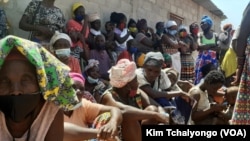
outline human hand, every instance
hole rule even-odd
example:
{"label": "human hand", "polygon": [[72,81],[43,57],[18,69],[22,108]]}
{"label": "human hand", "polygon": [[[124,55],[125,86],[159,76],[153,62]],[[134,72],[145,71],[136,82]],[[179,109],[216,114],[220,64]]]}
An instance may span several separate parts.
{"label": "human hand", "polygon": [[236,69],[236,75],[234,77],[234,81],[230,83],[232,84],[230,85],[235,85],[235,86],[239,85],[241,76],[243,69],[243,67],[240,67]]}
{"label": "human hand", "polygon": [[228,107],[226,105],[222,104],[213,104],[211,107],[211,109],[215,112],[220,112],[226,109]]}
{"label": "human hand", "polygon": [[117,124],[114,124],[110,122],[108,122],[108,123],[100,127],[98,132],[97,137],[98,139],[103,140],[114,139],[116,135],[117,137],[118,135],[118,129]]}
{"label": "human hand", "polygon": [[156,113],[155,120],[159,122],[159,123],[168,124],[169,124],[169,114],[167,113]]}

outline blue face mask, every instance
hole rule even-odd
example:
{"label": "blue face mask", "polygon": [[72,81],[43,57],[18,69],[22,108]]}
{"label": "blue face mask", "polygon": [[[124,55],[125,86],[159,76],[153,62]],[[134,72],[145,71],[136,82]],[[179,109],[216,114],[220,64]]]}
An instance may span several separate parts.
{"label": "blue face mask", "polygon": [[177,34],[177,30],[169,30],[169,34],[173,35],[173,36]]}
{"label": "blue face mask", "polygon": [[129,53],[133,54],[137,53],[138,49],[139,48],[134,47],[130,47],[129,52]]}
{"label": "blue face mask", "polygon": [[76,21],[81,22],[84,18],[84,16],[80,14],[78,15],[76,15],[75,18]]}

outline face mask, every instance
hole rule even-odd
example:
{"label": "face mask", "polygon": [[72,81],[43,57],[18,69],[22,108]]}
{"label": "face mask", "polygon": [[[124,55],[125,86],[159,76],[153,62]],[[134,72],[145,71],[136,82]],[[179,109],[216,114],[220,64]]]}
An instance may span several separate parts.
{"label": "face mask", "polygon": [[133,54],[137,53],[138,49],[139,48],[134,47],[130,47],[129,52],[129,53]]}
{"label": "face mask", "polygon": [[90,84],[93,84],[98,83],[99,79],[95,79],[90,76],[88,76],[87,79]]}
{"label": "face mask", "polygon": [[126,26],[125,23],[121,23],[119,26],[119,27],[122,31],[125,27]]}
{"label": "face mask", "polygon": [[80,14],[78,15],[76,15],[75,18],[76,21],[81,22],[84,18],[84,16]]}
{"label": "face mask", "polygon": [[157,29],[157,31],[156,32],[161,35],[164,31],[163,29]]}
{"label": "face mask", "polygon": [[134,97],[137,93],[137,89],[135,90],[130,90],[130,94],[129,95],[130,97]]}
{"label": "face mask", "polygon": [[180,32],[180,36],[182,37],[186,37],[187,36],[187,32],[183,31],[184,32]]}
{"label": "face mask", "polygon": [[70,56],[70,52],[71,52],[70,48],[65,48],[67,49],[61,49],[55,50],[55,54],[60,58],[61,57],[69,57]]}
{"label": "face mask", "polygon": [[39,91],[39,93],[30,94],[14,95],[8,95],[0,96],[0,110],[4,113],[6,117],[8,117],[12,120],[16,122],[20,122],[24,120],[27,116],[31,115],[32,113],[38,105],[41,99],[42,99],[42,96]]}
{"label": "face mask", "polygon": [[137,28],[135,27],[130,27],[129,30],[130,32],[135,33],[137,32]]}
{"label": "face mask", "polygon": [[177,31],[178,30],[169,30],[169,34],[174,35],[172,36],[176,35]]}
{"label": "face mask", "polygon": [[199,31],[199,29],[198,28],[194,28],[192,31],[193,34],[197,35]]}

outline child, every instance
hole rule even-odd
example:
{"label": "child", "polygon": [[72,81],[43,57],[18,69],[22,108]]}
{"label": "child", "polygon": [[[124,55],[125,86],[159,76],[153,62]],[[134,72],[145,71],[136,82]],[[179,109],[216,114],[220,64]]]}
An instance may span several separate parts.
{"label": "child", "polygon": [[230,123],[230,121],[232,117],[234,106],[236,99],[239,88],[238,86],[232,86],[228,88],[225,91],[225,100],[224,104],[228,106],[227,109],[219,113],[218,114],[218,119],[217,119],[215,124],[224,124],[229,125]]}

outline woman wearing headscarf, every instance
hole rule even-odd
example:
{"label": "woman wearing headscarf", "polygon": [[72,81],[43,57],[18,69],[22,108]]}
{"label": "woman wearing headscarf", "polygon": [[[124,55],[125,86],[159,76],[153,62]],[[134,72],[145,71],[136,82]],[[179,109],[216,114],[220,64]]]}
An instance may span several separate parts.
{"label": "woman wearing headscarf", "polygon": [[[98,140],[117,141],[115,138],[117,135],[118,129],[122,121],[122,115],[121,111],[117,108],[100,104],[96,103],[93,103],[89,101],[84,98],[83,97],[85,93],[84,90],[84,79],[81,74],[77,73],[69,73],[70,77],[73,79],[74,83],[74,88],[77,94],[79,101],[81,101],[81,106],[75,110],[64,112],[65,132],[64,141],[68,140],[70,141],[74,140],[78,141],[82,140],[93,139],[98,138]],[[80,127],[78,127],[70,126],[69,123],[75,124],[76,125]],[[88,126],[91,125],[93,126]]]}
{"label": "woman wearing headscarf", "polygon": [[136,26],[136,21],[134,19],[130,18],[130,19],[127,26],[129,31],[130,31],[131,34],[133,38],[135,38],[137,33],[138,33],[138,30]]}
{"label": "woman wearing headscarf", "polygon": [[162,44],[164,45],[163,49],[163,53],[166,53],[170,55],[172,60],[172,68],[173,68],[179,72],[177,73],[181,73],[181,61],[179,49],[181,47],[186,44],[181,41],[179,41],[177,34],[178,32],[177,27],[177,23],[175,21],[171,20],[168,20],[165,25],[165,29],[164,33],[165,33],[162,37]]}
{"label": "woman wearing headscarf", "polygon": [[87,40],[87,44],[88,44],[90,49],[95,49],[95,37],[98,35],[103,35],[101,31],[101,21],[100,17],[98,13],[92,13],[88,15],[89,17],[90,28],[90,32]]}
{"label": "woman wearing headscarf", "polygon": [[68,74],[70,70],[68,66],[64,65],[44,48],[40,45],[31,41],[14,36],[8,36],[0,40],[0,92],[1,90],[0,99],[0,140],[8,141],[11,140],[27,140],[38,141],[42,140],[46,141],[51,140],[63,140],[63,113],[59,108],[66,110],[73,110],[77,107],[78,101],[74,90],[72,87],[73,82],[72,81]]}
{"label": "woman wearing headscarf", "polygon": [[[174,120],[175,124],[188,124],[189,119],[192,108],[192,105],[194,101],[188,96],[186,92],[180,90],[174,91],[168,91],[171,85],[171,83],[167,75],[162,69],[163,64],[164,60],[163,55],[159,52],[150,52],[146,54],[144,61],[143,67],[136,70],[137,77],[139,88],[145,92],[149,97],[153,99],[163,107],[168,106],[176,106],[176,110],[172,113],[171,113],[173,118],[178,117],[178,119]],[[177,115],[176,114],[176,113],[181,113]]]}
{"label": "woman wearing headscarf", "polygon": [[29,39],[33,41],[41,43],[48,44],[50,39],[53,35],[55,31],[57,31],[62,32],[66,30],[64,28],[65,24],[65,20],[63,12],[59,8],[54,5],[55,1],[56,0],[44,0],[40,1],[31,1],[26,8],[22,17],[19,23],[19,28],[26,31],[31,31]]}
{"label": "woman wearing headscarf", "polygon": [[[165,111],[161,107],[157,108],[156,106],[151,105],[150,100],[145,93],[138,88],[138,84],[135,72],[136,68],[136,64],[133,62],[126,59],[122,59],[117,62],[117,64],[110,69],[110,83],[112,87],[104,92],[101,96],[99,103],[106,105],[113,106],[118,108],[122,110],[123,116],[123,121],[121,125],[123,138],[124,140],[139,141],[141,140],[141,127],[139,126],[142,124],[149,124],[168,123],[168,116],[166,116]],[[140,125],[139,120],[141,121]],[[156,104],[158,103],[153,103]]]}
{"label": "woman wearing headscarf", "polygon": [[213,23],[212,19],[208,16],[203,16],[200,24],[202,31],[203,32],[199,33],[198,44],[198,48],[199,52],[198,57],[196,60],[195,71],[195,80],[194,84],[198,84],[203,76],[202,77],[201,69],[203,66],[209,63],[212,63],[213,66],[217,68],[218,66],[218,62],[217,57],[219,49],[217,43],[218,39],[217,34],[212,31],[211,28],[213,24]]}
{"label": "woman wearing headscarf", "polygon": [[70,38],[67,34],[63,33],[55,32],[55,33],[51,39],[50,42],[50,46],[51,50],[59,60],[63,62],[65,64],[69,66],[71,70],[71,72],[75,72],[80,73],[82,72],[80,67],[79,60],[74,57],[70,54],[71,52],[70,47],[71,49],[72,43],[72,42]]}
{"label": "woman wearing headscarf", "polygon": [[94,59],[90,59],[89,61],[88,59],[88,64],[85,68],[85,70],[83,74],[86,80],[85,85],[85,90],[89,92],[93,95],[95,94],[95,92],[101,93],[105,91],[109,86],[109,81],[107,81],[101,78],[99,65],[99,61]]}

